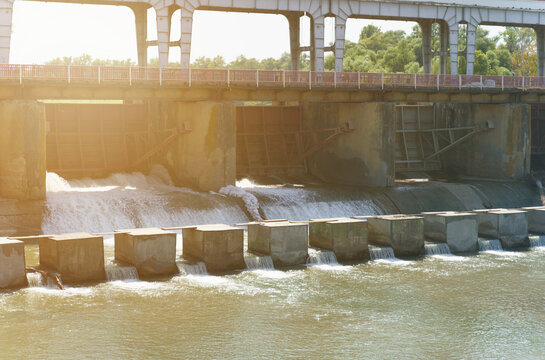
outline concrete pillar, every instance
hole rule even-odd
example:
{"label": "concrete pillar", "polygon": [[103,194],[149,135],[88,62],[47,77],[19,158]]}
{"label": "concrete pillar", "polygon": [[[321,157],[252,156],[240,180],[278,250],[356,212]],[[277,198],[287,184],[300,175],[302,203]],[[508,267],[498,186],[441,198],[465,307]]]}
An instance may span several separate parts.
{"label": "concrete pillar", "polygon": [[337,16],[335,19],[335,41],[334,45],[335,65],[335,72],[342,72],[343,70],[344,49],[345,45],[345,37],[346,19]]}
{"label": "concrete pillar", "polygon": [[14,240],[9,240],[4,238],[0,238],[0,289],[13,288],[26,286],[27,283],[25,267],[25,261],[24,244],[22,241]]}
{"label": "concrete pillar", "polygon": [[528,235],[528,216],[527,211],[502,209],[493,209],[491,210],[480,210],[474,211],[478,217],[478,231],[481,236],[494,238],[500,240],[503,248],[505,249],[529,246]]}
{"label": "concrete pillar", "polygon": [[170,34],[171,14],[169,7],[164,7],[160,8],[156,8],[157,32],[157,38],[159,58],[159,67],[168,67],[169,49]]}
{"label": "concrete pillar", "polygon": [[71,234],[54,235],[50,237],[39,239],[39,253],[40,265],[44,267],[58,272],[61,276],[63,283],[81,283],[93,281],[101,281],[106,279],[104,264],[104,257],[103,238],[99,236],[95,236],[88,233],[75,233]]}
{"label": "concrete pillar", "polygon": [[271,222],[267,223],[255,223],[248,225],[248,250],[259,254],[271,256],[275,267],[290,266],[302,264],[306,262],[308,255],[308,225],[303,223],[279,222]]}
{"label": "concrete pillar", "polygon": [[388,247],[392,247],[396,256],[401,257],[411,257],[424,254],[424,224],[423,217],[406,215],[388,215],[368,218],[368,235],[370,243],[379,246]]}
{"label": "concrete pillar", "polygon": [[424,221],[424,231],[425,237],[435,242],[447,243],[452,253],[465,253],[478,251],[478,229],[477,214],[471,213],[443,212],[445,213],[423,213]]}
{"label": "concrete pillar", "polygon": [[12,19],[13,5],[13,1],[7,0],[0,0],[0,64],[9,64],[10,49],[11,35]]}
{"label": "concrete pillar", "polygon": [[473,75],[474,73],[475,54],[476,48],[476,36],[477,26],[476,24],[468,23],[467,26],[466,49],[466,75]]}
{"label": "concrete pillar", "polygon": [[448,70],[448,62],[449,56],[447,55],[449,51],[449,25],[445,22],[440,22],[440,48],[441,52],[440,61],[440,74],[447,74]]}
{"label": "concrete pillar", "polygon": [[449,39],[450,53],[451,75],[458,75],[458,54],[459,30],[459,26],[458,22],[453,24],[449,24]]}
{"label": "concrete pillar", "polygon": [[0,101],[0,197],[10,198],[22,200],[40,200],[45,198],[46,159],[45,110],[44,104],[34,101],[24,101]]}
{"label": "concrete pillar", "polygon": [[225,271],[245,269],[246,267],[244,260],[244,233],[243,229],[221,224],[214,225],[203,225],[195,227],[183,228],[183,255],[191,257],[204,262],[208,271]]}
{"label": "concrete pillar", "polygon": [[123,262],[135,266],[140,277],[165,275],[177,273],[178,269],[176,265],[176,234],[162,230],[158,228],[150,228],[146,229],[139,229],[117,230],[114,235],[115,247],[115,260]]}
{"label": "concrete pillar", "polygon": [[181,41],[180,45],[181,49],[181,58],[180,60],[181,68],[189,68],[190,66],[191,43],[192,39],[192,32],[193,12],[183,8],[181,10]]}
{"label": "concrete pillar", "polygon": [[344,218],[339,218],[337,219],[318,219],[309,221],[309,245],[328,250],[333,251],[339,261],[369,260],[368,237],[367,220]]}
{"label": "concrete pillar", "polygon": [[537,56],[538,66],[537,65],[538,71],[538,76],[545,76],[545,26],[540,26],[535,28],[534,29],[536,33]]}
{"label": "concrete pillar", "polygon": [[288,21],[289,27],[290,44],[291,66],[291,70],[299,70],[300,66],[300,58],[301,54],[300,45],[300,13],[287,13],[285,15]]}
{"label": "concrete pillar", "polygon": [[311,64],[311,71],[324,72],[324,17],[320,16],[313,19],[312,24],[311,43],[311,55],[313,60]]}
{"label": "concrete pillar", "polygon": [[421,27],[422,37],[422,49],[423,63],[424,73],[428,74],[431,73],[432,53],[432,30],[433,20],[425,20],[418,23]]}
{"label": "concrete pillar", "polygon": [[528,215],[528,231],[532,233],[545,234],[545,207],[541,206],[537,207],[525,207],[520,210],[527,211]]}
{"label": "concrete pillar", "polygon": [[147,43],[147,11],[148,7],[145,5],[132,5],[131,8],[134,12],[135,18],[136,38],[137,44],[138,66],[143,67],[147,66],[147,52],[148,48]]}

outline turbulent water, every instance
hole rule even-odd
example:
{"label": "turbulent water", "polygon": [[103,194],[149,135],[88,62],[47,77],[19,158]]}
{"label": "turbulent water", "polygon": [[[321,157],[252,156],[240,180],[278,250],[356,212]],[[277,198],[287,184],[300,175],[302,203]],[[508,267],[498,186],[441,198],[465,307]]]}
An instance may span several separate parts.
{"label": "turbulent water", "polygon": [[[426,249],[431,256],[409,261],[395,259],[392,248],[370,247],[371,262],[354,265],[339,265],[331,252],[310,249],[308,265],[285,270],[275,270],[271,258],[245,254],[247,270],[220,276],[208,275],[204,262],[191,263],[180,258],[177,263],[180,273],[175,277],[153,281],[139,280],[135,268],[117,266],[113,261],[114,252],[112,238],[105,239],[105,259],[109,281],[93,286],[67,287],[64,291],[45,285],[37,274],[29,274],[30,288],[0,293],[0,359],[29,359],[142,358],[179,359],[318,358],[323,359],[472,358],[545,359],[545,250],[542,237],[530,237],[532,249],[519,252],[502,251],[498,240],[479,240],[480,254],[473,256],[448,256],[447,244],[427,244]],[[47,176],[48,193],[43,228],[44,233],[80,231],[103,232],[121,228],[219,223],[233,224],[249,221],[247,215],[295,220],[378,214],[388,207],[359,189],[261,186],[247,181],[239,182],[238,187],[207,194],[174,187],[165,169],[156,166],[150,174],[116,174],[107,179],[67,181],[52,173]],[[421,200],[399,188],[389,195],[410,206]],[[27,267],[38,264],[37,245],[26,246]],[[458,196],[479,206],[483,202],[474,198],[474,188]]]}

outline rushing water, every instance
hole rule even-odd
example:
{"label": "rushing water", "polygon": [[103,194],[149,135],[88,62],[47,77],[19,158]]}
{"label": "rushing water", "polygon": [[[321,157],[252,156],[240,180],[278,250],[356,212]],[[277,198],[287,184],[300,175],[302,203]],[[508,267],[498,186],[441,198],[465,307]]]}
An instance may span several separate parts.
{"label": "rushing water", "polygon": [[[109,282],[61,290],[45,286],[36,274],[29,275],[32,287],[0,293],[0,359],[72,359],[97,358],[140,359],[151,358],[172,359],[325,358],[329,359],[468,358],[543,359],[545,355],[545,252],[542,238],[531,238],[532,249],[519,252],[502,252],[500,241],[480,240],[479,245],[483,252],[473,256],[431,256],[409,261],[396,260],[391,248],[370,247],[371,262],[358,265],[338,265],[331,252],[310,249],[309,265],[287,270],[274,270],[271,258],[246,254],[247,270],[220,276],[208,275],[204,263],[190,263],[180,258],[177,263],[180,274],[171,278],[148,281],[139,280],[134,268],[112,264],[114,250],[111,238],[105,238],[105,259]],[[229,224],[248,221],[247,213],[256,212],[256,203],[265,217],[304,220],[308,218],[376,214],[382,212],[376,203],[352,190],[341,195],[329,190],[324,194],[318,189],[263,187],[248,183],[243,188],[222,190],[222,194],[204,194],[173,187],[163,168],[155,168],[150,175],[119,174],[102,181],[92,180],[66,181],[52,174],[48,175],[47,213],[43,225],[44,232],[83,231],[103,231],[140,226],[172,226],[223,222]],[[38,264],[37,245],[26,246],[27,266]],[[448,251],[443,245],[427,244],[428,253],[444,255]],[[241,200],[248,209],[241,211]]]}

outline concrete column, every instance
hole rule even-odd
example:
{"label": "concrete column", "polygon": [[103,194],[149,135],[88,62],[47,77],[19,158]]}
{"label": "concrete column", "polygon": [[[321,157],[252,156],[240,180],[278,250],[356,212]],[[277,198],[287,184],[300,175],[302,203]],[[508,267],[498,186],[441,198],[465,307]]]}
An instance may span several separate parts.
{"label": "concrete column", "polygon": [[459,35],[458,22],[453,24],[449,24],[449,36],[450,52],[451,74],[456,76],[458,73],[458,40]]}
{"label": "concrete column", "polygon": [[541,26],[535,28],[536,36],[537,49],[538,73],[539,76],[545,76],[545,27]]}
{"label": "concrete column", "polygon": [[9,62],[10,48],[12,17],[13,2],[8,0],[0,0],[0,64],[8,64]]}
{"label": "concrete column", "polygon": [[148,7],[140,5],[135,5],[130,7],[134,11],[135,19],[136,37],[137,45],[138,65],[142,67],[147,66],[147,52],[148,48],[147,43],[147,11]]}
{"label": "concrete column", "polygon": [[420,21],[419,24],[421,28],[422,36],[422,49],[423,63],[424,73],[428,74],[431,73],[432,53],[432,26],[433,22],[430,20]]}
{"label": "concrete column", "polygon": [[441,53],[440,60],[440,74],[447,74],[448,70],[448,55],[446,55],[449,50],[449,28],[447,22],[440,22],[440,49]]}
{"label": "concrete column", "polygon": [[157,29],[157,36],[159,59],[159,63],[160,67],[167,67],[168,65],[169,50],[170,30],[170,26],[171,12],[169,11],[169,7],[165,7],[156,9]]}
{"label": "concrete column", "polygon": [[466,75],[474,75],[475,52],[476,40],[476,35],[477,25],[475,24],[468,23],[467,26],[466,50]]}
{"label": "concrete column", "polygon": [[285,15],[288,21],[289,26],[290,44],[291,66],[291,70],[299,70],[300,66],[300,57],[301,53],[300,46],[300,15],[297,13],[289,13]]}
{"label": "concrete column", "polygon": [[180,60],[181,68],[189,68],[190,66],[191,41],[192,39],[192,30],[193,12],[186,9],[181,9],[181,41],[180,45],[181,49],[181,58]]}
{"label": "concrete column", "polygon": [[335,41],[334,45],[335,63],[335,72],[343,72],[344,45],[345,47],[345,37],[346,19],[337,16],[335,19]]}
{"label": "concrete column", "polygon": [[313,19],[312,26],[311,43],[311,54],[313,61],[311,64],[311,71],[324,72],[324,17],[320,16]]}

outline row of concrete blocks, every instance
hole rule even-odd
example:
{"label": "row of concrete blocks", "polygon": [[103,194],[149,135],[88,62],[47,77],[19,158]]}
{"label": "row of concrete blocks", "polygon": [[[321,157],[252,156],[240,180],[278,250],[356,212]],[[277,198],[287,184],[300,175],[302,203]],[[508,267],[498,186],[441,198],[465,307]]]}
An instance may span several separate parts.
{"label": "row of concrete blocks", "polygon": [[[368,241],[375,245],[392,247],[397,257],[410,257],[424,254],[424,239],[447,243],[454,253],[477,252],[479,235],[499,239],[504,248],[528,246],[528,232],[545,233],[545,206],[517,210],[495,209],[461,213],[453,212],[436,212],[417,215],[395,215],[311,220],[307,222],[292,222],[285,220],[267,221],[248,224],[248,250],[257,254],[271,256],[276,267],[292,266],[306,263],[309,245],[334,252],[339,261],[364,261],[369,259]],[[103,237],[84,233],[77,233],[40,237],[39,242],[39,253],[41,267],[58,272],[66,284],[105,280]],[[166,275],[178,272],[176,261],[176,234],[161,228],[120,230],[115,232],[115,260],[135,267],[141,277]],[[204,262],[211,273],[245,268],[243,229],[226,225],[203,225],[183,228],[183,253],[185,257]],[[14,239],[0,240],[0,288],[18,287],[26,285],[24,249],[24,242]]]}

